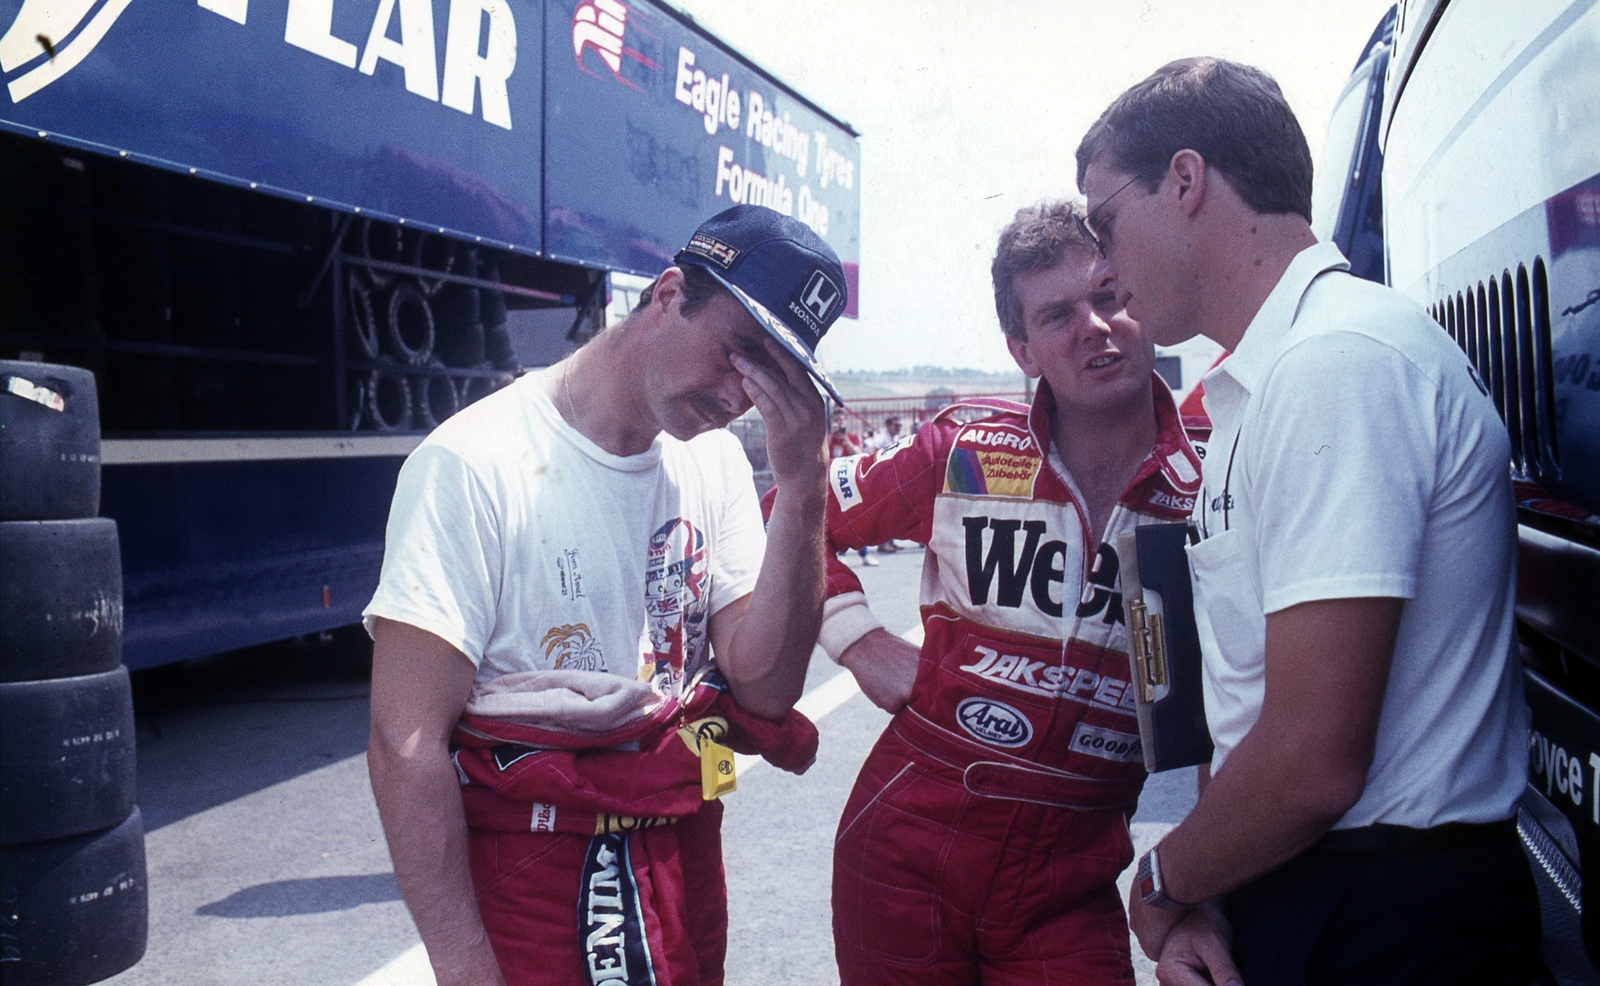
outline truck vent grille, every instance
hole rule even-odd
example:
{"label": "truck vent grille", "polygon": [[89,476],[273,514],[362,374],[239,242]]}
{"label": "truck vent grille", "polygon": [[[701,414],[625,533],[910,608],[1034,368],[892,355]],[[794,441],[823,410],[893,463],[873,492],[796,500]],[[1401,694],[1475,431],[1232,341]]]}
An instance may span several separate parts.
{"label": "truck vent grille", "polygon": [[1491,395],[1510,435],[1513,464],[1520,474],[1534,476],[1558,470],[1560,461],[1555,416],[1548,285],[1545,262],[1536,257],[1531,270],[1520,263],[1514,274],[1510,269],[1435,303],[1429,312],[1468,356]]}

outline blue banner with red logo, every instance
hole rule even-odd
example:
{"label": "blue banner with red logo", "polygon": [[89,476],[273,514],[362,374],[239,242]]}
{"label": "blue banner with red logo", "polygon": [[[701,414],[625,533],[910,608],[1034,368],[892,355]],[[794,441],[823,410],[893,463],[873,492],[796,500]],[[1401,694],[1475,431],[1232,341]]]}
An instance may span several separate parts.
{"label": "blue banner with red logo", "polygon": [[0,126],[26,134],[303,200],[421,223],[535,252],[541,247],[540,186],[543,100],[540,51],[543,9],[535,0],[0,0]]}
{"label": "blue banner with red logo", "polygon": [[555,259],[652,276],[669,263],[701,220],[738,201],[769,205],[808,224],[836,248],[853,282],[859,255],[859,150],[853,133],[663,7],[637,0],[170,0],[0,0],[0,129],[331,207],[417,223]]}
{"label": "blue banner with red logo", "polygon": [[853,132],[761,73],[724,46],[654,4],[614,0],[546,0],[545,251],[550,257],[652,276],[668,265],[703,219],[737,203],[768,205],[807,224],[835,249],[850,281],[848,316],[856,315],[860,231],[859,148]]}

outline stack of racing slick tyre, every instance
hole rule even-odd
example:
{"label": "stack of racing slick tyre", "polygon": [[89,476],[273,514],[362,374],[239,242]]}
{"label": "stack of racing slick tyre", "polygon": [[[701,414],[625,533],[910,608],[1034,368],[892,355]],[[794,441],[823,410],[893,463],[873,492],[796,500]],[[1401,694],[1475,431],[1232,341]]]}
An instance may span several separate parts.
{"label": "stack of racing slick tyre", "polygon": [[143,828],[135,800],[135,731],[130,679],[120,662],[123,606],[120,555],[115,521],[100,517],[100,433],[94,375],[77,367],[0,360],[0,986],[78,986],[103,980],[134,965],[146,951],[148,908]]}

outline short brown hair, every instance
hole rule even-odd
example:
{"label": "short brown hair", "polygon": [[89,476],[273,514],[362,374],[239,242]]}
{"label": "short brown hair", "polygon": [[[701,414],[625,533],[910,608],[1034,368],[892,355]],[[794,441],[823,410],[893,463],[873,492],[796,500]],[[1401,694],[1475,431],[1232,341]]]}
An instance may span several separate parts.
{"label": "short brown hair", "polygon": [[1004,334],[1021,342],[1027,338],[1021,303],[1014,288],[1016,278],[1052,268],[1060,264],[1067,251],[1074,248],[1091,249],[1083,238],[1075,218],[1084,214],[1080,206],[1068,200],[1044,200],[1018,210],[1010,224],[1001,232],[991,270],[997,316]]}
{"label": "short brown hair", "polygon": [[[682,272],[684,281],[683,296],[680,312],[684,318],[692,317],[709,304],[719,292],[732,295],[711,274],[697,264],[685,263],[677,268]],[[634,310],[638,311],[650,303],[659,278],[643,288]]]}
{"label": "short brown hair", "polygon": [[1078,186],[1082,190],[1088,165],[1103,157],[1116,169],[1143,180],[1151,190],[1158,186],[1176,152],[1191,148],[1228,179],[1229,185],[1255,212],[1263,214],[1295,213],[1311,221],[1312,162],[1305,135],[1276,82],[1262,70],[1210,56],[1172,61],[1116,98],[1082,139],[1076,151]]}

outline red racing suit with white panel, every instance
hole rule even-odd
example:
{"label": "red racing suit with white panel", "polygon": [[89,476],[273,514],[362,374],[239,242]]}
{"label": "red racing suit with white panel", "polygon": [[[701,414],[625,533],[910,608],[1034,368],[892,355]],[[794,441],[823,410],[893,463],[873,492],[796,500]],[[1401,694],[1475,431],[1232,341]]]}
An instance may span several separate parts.
{"label": "red racing suit with white panel", "polygon": [[[833,898],[836,950],[844,986],[866,983],[1132,983],[1128,932],[1114,880],[1133,858],[1127,825],[1145,777],[1128,662],[1116,538],[1139,524],[1186,521],[1199,485],[1200,459],[1164,381],[1152,378],[1159,433],[1153,449],[1116,505],[1103,537],[1094,537],[1081,499],[1050,446],[1051,390],[1042,380],[1032,406],[986,401],[954,404],[908,439],[875,453],[840,459],[831,466],[827,530],[835,551],[902,538],[927,544],[919,599],[924,635],[912,696],[880,738],[861,771],[836,836]],[[824,643],[834,657],[875,623],[855,575],[834,557],[830,564]]]}

